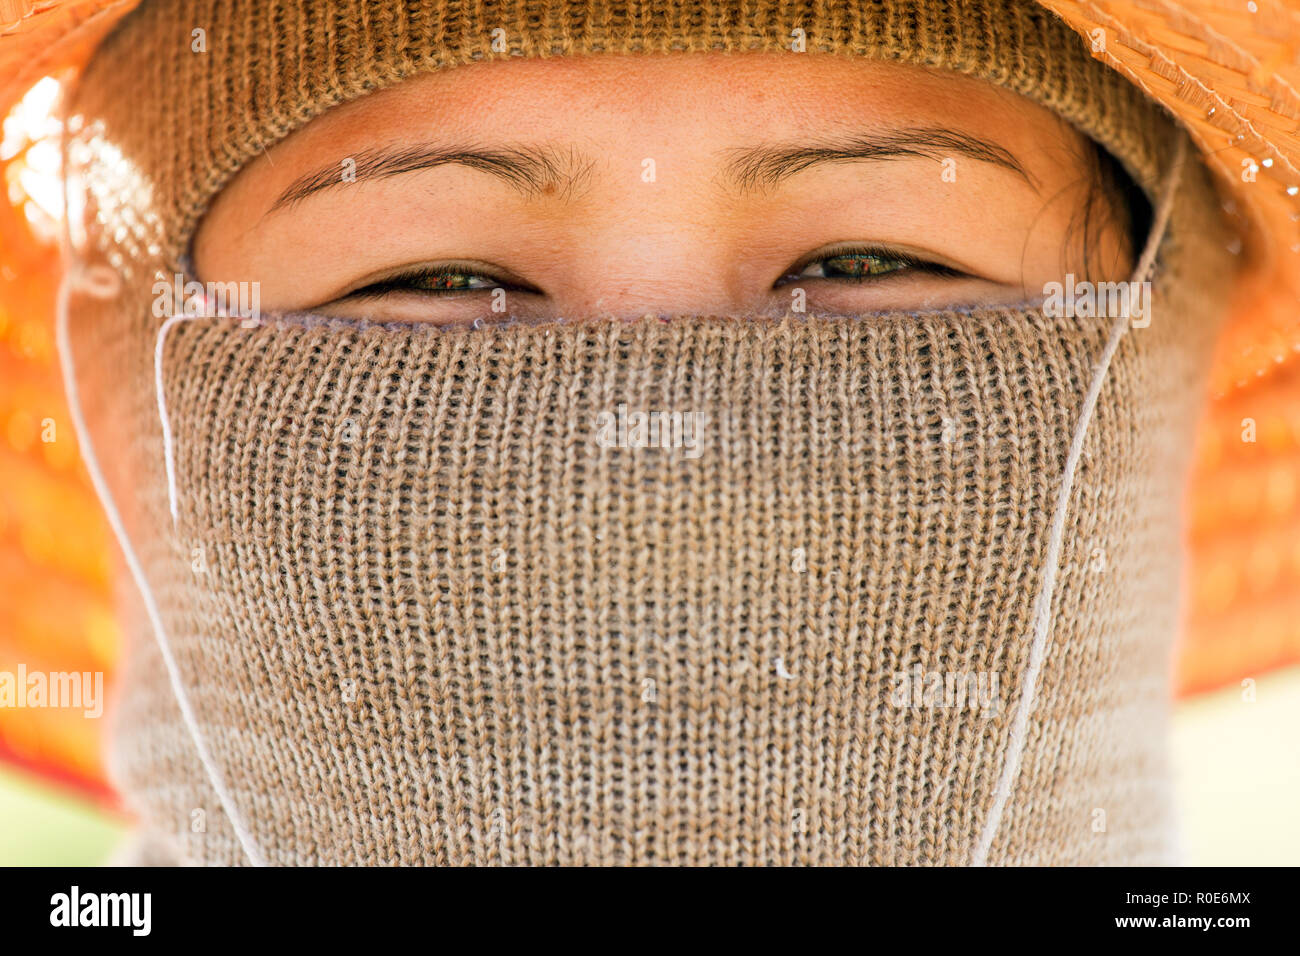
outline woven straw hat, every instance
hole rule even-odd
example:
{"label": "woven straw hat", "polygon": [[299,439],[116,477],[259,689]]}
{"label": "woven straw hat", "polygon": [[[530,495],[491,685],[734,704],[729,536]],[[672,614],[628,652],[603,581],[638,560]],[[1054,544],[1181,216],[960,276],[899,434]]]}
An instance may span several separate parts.
{"label": "woven straw hat", "polygon": [[[1300,12],[1271,0],[1040,0],[1082,35],[1098,57],[1168,109],[1188,129],[1222,184],[1225,211],[1241,236],[1232,248],[1245,262],[1212,380],[1212,402],[1202,430],[1192,498],[1189,620],[1177,678],[1181,694],[1212,689],[1300,659]],[[10,203],[0,203],[0,508],[0,571],[9,586],[0,598],[0,670],[43,659],[53,669],[111,669],[119,644],[112,617],[111,550],[90,491],[77,468],[70,427],[53,442],[39,440],[48,422],[65,421],[51,334],[58,253],[34,235],[21,211],[22,185],[6,174]],[[77,68],[104,34],[139,0],[0,0],[0,115],[5,115],[39,79]],[[46,709],[38,714],[0,713],[0,754],[102,790],[97,739],[85,723]],[[4,172],[14,157],[0,155]]]}

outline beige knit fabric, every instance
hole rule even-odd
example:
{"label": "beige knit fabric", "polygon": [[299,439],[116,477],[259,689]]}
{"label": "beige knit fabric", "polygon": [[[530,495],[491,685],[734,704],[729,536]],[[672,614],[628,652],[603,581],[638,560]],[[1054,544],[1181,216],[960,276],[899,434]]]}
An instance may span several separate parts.
{"label": "beige knit fabric", "polygon": [[[449,330],[280,316],[250,330],[227,318],[179,323],[164,348],[163,392],[176,441],[179,523],[171,525],[153,380],[153,273],[169,273],[211,193],[250,155],[329,105],[419,70],[482,56],[498,22],[524,53],[780,45],[789,32],[790,6],[662,5],[454,5],[233,3],[145,4],[97,59],[79,96],[69,155],[74,193],[86,200],[87,235],[74,234],[81,269],[105,268],[122,279],[116,294],[78,287],[68,311],[87,418],[184,679],[202,739],[257,852],[273,863],[797,863],[966,864],[989,815],[1024,678],[1049,523],[1069,443],[1111,321],[1049,318],[1035,308],[770,320],[690,316]],[[1158,263],[1153,325],[1128,333],[1103,388],[1068,512],[1050,641],[1022,761],[988,858],[994,863],[1159,863],[1173,860],[1164,747],[1168,659],[1175,620],[1182,476],[1230,261],[1209,180],[1198,164],[1187,170]],[[1153,189],[1173,134],[1040,13],[1001,3],[798,7],[810,47],[970,68],[1058,106],[1103,140]],[[182,718],[151,634],[133,642],[116,722],[113,773],[140,818],[149,859],[231,864],[248,861]],[[598,422],[620,409],[699,414],[699,450],[606,446]],[[925,694],[934,676],[985,688],[987,707]],[[202,70],[187,59],[190,28],[227,31]],[[184,47],[157,52],[173,32]]]}

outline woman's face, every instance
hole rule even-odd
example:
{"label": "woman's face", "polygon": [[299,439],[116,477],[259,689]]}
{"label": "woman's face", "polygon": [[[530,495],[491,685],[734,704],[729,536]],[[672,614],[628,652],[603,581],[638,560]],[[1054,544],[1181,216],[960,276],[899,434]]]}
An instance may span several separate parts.
{"label": "woman's face", "polygon": [[253,161],[219,195],[195,237],[194,267],[203,281],[259,281],[263,309],[445,324],[512,316],[538,319],[597,315],[781,313],[792,308],[837,313],[1019,303],[1042,296],[1044,284],[1072,273],[1098,280],[1125,279],[1133,254],[1116,210],[1083,228],[1097,185],[1088,141],[1046,108],[978,80],[901,65],[811,55],[693,54],[485,62],[421,76],[327,112]]}

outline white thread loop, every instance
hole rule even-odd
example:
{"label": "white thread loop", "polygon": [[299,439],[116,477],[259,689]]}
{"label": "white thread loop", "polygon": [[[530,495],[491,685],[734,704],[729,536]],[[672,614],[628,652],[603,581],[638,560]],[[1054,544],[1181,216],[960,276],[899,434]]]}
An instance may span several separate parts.
{"label": "white thread loop", "polygon": [[267,865],[242,817],[204,740],[168,640],[156,602],[97,460],[87,425],[82,414],[68,332],[68,310],[74,265],[64,269],[65,277],[60,283],[56,321],[56,340],[69,410],[85,466],[140,594],[156,638],[168,675],[170,685],[179,705],[185,726],[194,744],[198,757],[243,850],[253,866]]}
{"label": "white thread loop", "polygon": [[195,317],[182,314],[168,317],[160,327],[156,341],[154,359],[156,399],[162,433],[169,506],[174,530],[178,524],[178,511],[174,443],[166,406],[163,382],[163,356],[166,337],[171,328],[177,323]]}
{"label": "white thread loop", "polygon": [[[971,859],[971,866],[984,866],[1019,773],[1038,682],[1046,655],[1051,629],[1051,610],[1071,493],[1089,426],[1112,360],[1131,321],[1131,306],[1115,320],[1083,403],[1070,446],[1051,522],[1041,582],[1034,608],[1032,638],[1028,664],[1012,724],[1006,757],[996,786],[993,804]],[[1136,284],[1147,279],[1168,224],[1186,153],[1185,140],[1180,138],[1168,178],[1161,193],[1156,217],[1144,251],[1134,271],[1130,287],[1130,304]]]}

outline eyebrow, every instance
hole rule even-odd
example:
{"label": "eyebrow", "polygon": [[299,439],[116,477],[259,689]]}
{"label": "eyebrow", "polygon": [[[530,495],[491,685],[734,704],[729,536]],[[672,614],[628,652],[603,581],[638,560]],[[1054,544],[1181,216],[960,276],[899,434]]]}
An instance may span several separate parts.
{"label": "eyebrow", "polygon": [[[319,192],[368,179],[381,179],[445,165],[461,165],[494,175],[527,196],[559,194],[564,199],[589,180],[595,163],[573,149],[564,150],[541,146],[515,145],[492,148],[469,146],[450,147],[419,144],[367,149],[295,180],[275,201],[267,213],[291,206]],[[350,169],[345,165],[350,159],[353,164]]]}
{"label": "eyebrow", "polygon": [[1037,192],[1039,187],[1036,180],[1010,152],[990,141],[968,134],[937,127],[919,127],[864,133],[845,141],[779,146],[740,147],[729,151],[733,157],[724,174],[743,190],[769,190],[788,178],[819,164],[857,161],[886,161],[900,159],[923,158],[941,161],[957,154],[1009,169],[1024,179]]}
{"label": "eyebrow", "polygon": [[[528,197],[557,194],[561,199],[569,196],[590,180],[595,163],[575,150],[563,150],[545,146],[516,145],[495,147],[415,145],[367,149],[294,180],[272,204],[267,214],[294,205],[313,194],[364,180],[382,179],[445,165],[461,165],[494,175]],[[723,174],[742,190],[769,190],[786,179],[819,164],[921,158],[939,161],[955,153],[1012,170],[1037,191],[1037,181],[1011,153],[993,142],[968,134],[932,126],[861,134],[847,141],[780,146],[737,147],[727,152],[733,157]]]}

